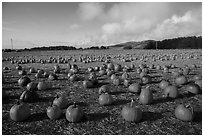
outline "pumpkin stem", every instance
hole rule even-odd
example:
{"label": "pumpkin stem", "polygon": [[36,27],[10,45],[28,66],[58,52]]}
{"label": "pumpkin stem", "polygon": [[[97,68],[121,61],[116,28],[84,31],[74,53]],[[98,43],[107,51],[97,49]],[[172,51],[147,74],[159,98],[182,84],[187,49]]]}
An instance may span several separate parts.
{"label": "pumpkin stem", "polygon": [[76,102],[73,103],[74,107],[76,107]]}
{"label": "pumpkin stem", "polygon": [[134,107],[133,106],[135,99],[133,97],[131,100],[130,107]]}
{"label": "pumpkin stem", "polygon": [[16,104],[19,105],[20,105],[21,101],[19,99]]}
{"label": "pumpkin stem", "polygon": [[145,88],[148,89],[150,88],[150,85],[149,85]]}
{"label": "pumpkin stem", "polygon": [[168,98],[170,93],[167,93],[166,97]]}
{"label": "pumpkin stem", "polygon": [[56,98],[59,98],[59,95],[57,94]]}

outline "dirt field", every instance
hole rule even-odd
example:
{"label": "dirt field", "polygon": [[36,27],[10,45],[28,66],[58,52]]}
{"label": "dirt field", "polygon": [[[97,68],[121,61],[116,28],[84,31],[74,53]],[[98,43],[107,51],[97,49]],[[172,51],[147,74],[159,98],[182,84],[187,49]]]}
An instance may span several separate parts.
{"label": "dirt field", "polygon": [[[28,74],[27,76],[33,81],[39,82],[45,80],[49,81],[52,85],[51,89],[44,91],[36,91],[41,96],[38,102],[28,104],[31,110],[31,115],[25,122],[14,122],[9,117],[9,110],[17,101],[22,92],[26,90],[18,85],[18,79],[21,77],[16,69],[17,64],[13,64],[9,61],[2,61],[2,68],[6,83],[2,84],[2,90],[5,90],[9,95],[8,99],[3,99],[2,104],[2,135],[21,134],[56,134],[71,134],[80,135],[84,134],[93,135],[134,135],[138,134],[143,135],[172,135],[195,134],[202,135],[202,94],[194,95],[184,94],[185,86],[179,87],[180,96],[176,99],[168,99],[163,97],[163,91],[158,86],[160,81],[164,78],[169,79],[172,84],[174,84],[171,73],[165,74],[160,70],[152,69],[150,75],[153,81],[151,84],[143,85],[143,87],[150,86],[154,91],[153,95],[154,99],[153,103],[149,105],[142,105],[138,100],[138,95],[128,92],[128,88],[122,85],[118,86],[114,86],[110,81],[110,77],[105,76],[99,77],[99,84],[95,88],[87,89],[83,87],[82,81],[73,82],[68,79],[66,69],[67,64],[59,64],[60,68],[62,68],[62,72],[58,74],[59,79],[54,81],[50,81],[45,78],[35,78],[35,74]],[[181,68],[187,65],[191,68],[191,72],[188,76],[188,82],[192,80],[194,75],[202,75],[202,50],[115,50],[111,49],[96,51],[91,50],[79,51],[53,51],[31,52],[21,52],[3,53],[3,58],[6,59],[12,57],[19,59],[49,59],[50,56],[58,58],[58,57],[67,58],[73,57],[78,60],[75,62],[69,60],[70,64],[76,64],[80,69],[80,77],[88,77],[89,74],[87,68],[97,66],[102,66],[106,62],[99,62],[83,63],[78,61],[79,56],[100,56],[110,55],[112,63],[119,63],[124,67],[125,65],[129,66],[132,62],[137,68],[141,64],[148,64],[161,65],[161,66],[173,64]],[[65,119],[65,114],[58,120],[50,120],[46,114],[46,109],[57,95],[57,94],[65,93],[70,103],[77,102],[83,109],[85,113],[83,120],[79,123],[70,123]],[[131,101],[132,97],[137,100],[137,104],[141,109],[144,115],[140,123],[133,123],[127,122],[122,118],[121,113],[122,107]],[[195,119],[191,122],[184,122],[176,118],[174,114],[175,107],[181,103],[190,103],[194,106],[195,112]],[[112,95],[114,99],[113,105],[107,106],[100,106],[98,102],[99,95],[98,93],[99,87],[104,84],[110,84]],[[28,71],[30,67],[51,71],[53,71],[54,66],[59,63],[29,63],[27,64],[20,64],[24,69]],[[179,56],[179,58],[175,60],[159,60],[153,61],[152,59],[146,60],[141,59],[142,55],[147,57],[168,55],[171,54],[175,54]],[[127,73],[131,75],[132,82],[140,82],[139,75],[136,72],[136,68]],[[124,62],[117,58],[127,59],[131,59],[133,60]],[[194,64],[198,66],[195,69],[190,67]],[[9,67],[9,70],[3,70],[4,67]],[[191,55],[196,58],[187,58]],[[121,76],[122,72],[116,74]]]}

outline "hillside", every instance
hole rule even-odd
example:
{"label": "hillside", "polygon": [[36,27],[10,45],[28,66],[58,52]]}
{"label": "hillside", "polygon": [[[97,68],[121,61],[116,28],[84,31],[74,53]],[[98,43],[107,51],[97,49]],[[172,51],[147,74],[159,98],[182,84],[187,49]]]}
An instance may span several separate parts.
{"label": "hillside", "polygon": [[131,42],[122,43],[114,45],[111,45],[110,48],[114,48],[131,49],[156,49],[156,45],[157,45],[157,49],[201,49],[202,47],[202,38],[201,36],[197,37],[193,36],[195,37],[180,37],[171,39],[167,39],[160,41],[149,40],[138,42],[131,41]]}

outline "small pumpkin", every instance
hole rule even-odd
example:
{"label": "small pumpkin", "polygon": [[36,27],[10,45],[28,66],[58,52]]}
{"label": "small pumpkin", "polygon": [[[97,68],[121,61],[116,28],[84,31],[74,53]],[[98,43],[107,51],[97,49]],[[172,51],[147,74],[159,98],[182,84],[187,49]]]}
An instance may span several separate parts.
{"label": "small pumpkin", "polygon": [[147,88],[142,89],[139,97],[139,101],[143,104],[146,105],[147,104],[151,104],[153,101],[153,96],[152,89],[151,91],[149,87],[145,87]]}
{"label": "small pumpkin", "polygon": [[179,92],[176,86],[170,85],[168,86],[164,89],[164,93],[166,97],[175,98],[177,98],[179,94]]}
{"label": "small pumpkin", "polygon": [[27,90],[25,91],[21,94],[20,99],[22,102],[30,102],[28,103],[35,102],[38,98],[38,94],[34,91],[29,91]]}
{"label": "small pumpkin", "polygon": [[141,78],[143,84],[150,84],[151,82],[151,77],[148,75],[144,76]]}
{"label": "small pumpkin", "polygon": [[183,105],[185,104],[181,104],[177,106],[174,113],[175,113],[176,118],[177,118],[183,121],[192,121],[194,117],[194,110],[192,106],[190,104],[186,106]]}
{"label": "small pumpkin", "polygon": [[60,109],[63,109],[67,107],[69,103],[67,98],[63,95],[60,96],[56,95],[58,96],[54,99],[53,104],[54,105],[58,106]]}
{"label": "small pumpkin", "polygon": [[128,73],[126,72],[124,72],[121,77],[123,79],[128,79],[129,77]]}
{"label": "small pumpkin", "polygon": [[135,106],[135,103],[133,99],[130,104],[123,107],[121,113],[121,114],[123,118],[124,119],[129,122],[136,122],[136,123],[141,121],[142,117],[142,112],[140,108]]}
{"label": "small pumpkin", "polygon": [[42,82],[39,82],[37,86],[38,90],[42,90],[40,91],[44,90],[47,90],[49,87],[48,83],[44,81],[40,81]]}
{"label": "small pumpkin", "polygon": [[20,70],[22,71],[19,71],[19,75],[26,75],[28,73],[24,70]]}
{"label": "small pumpkin", "polygon": [[50,104],[52,105],[48,107],[46,112],[48,117],[52,120],[55,120],[60,118],[62,114],[62,111],[58,106]]}
{"label": "small pumpkin", "polygon": [[31,73],[35,73],[37,71],[33,68],[30,68],[29,71]]}
{"label": "small pumpkin", "polygon": [[200,87],[201,91],[202,89],[202,80],[196,80],[195,83],[196,84]]}
{"label": "small pumpkin", "polygon": [[175,79],[175,83],[178,85],[183,85],[187,83],[187,78],[183,75],[180,76]]}
{"label": "small pumpkin", "polygon": [[78,105],[77,106],[75,102],[74,104],[68,107],[66,111],[66,119],[70,122],[74,122],[72,123],[79,122],[82,120],[82,119],[84,115],[84,112],[82,108]]}
{"label": "small pumpkin", "polygon": [[131,84],[128,88],[129,91],[134,93],[138,93],[138,95],[141,91],[141,85],[138,83],[135,83]]}
{"label": "small pumpkin", "polygon": [[56,74],[53,73],[49,74],[49,75],[48,79],[52,81],[55,80],[57,80],[58,79]]}
{"label": "small pumpkin", "polygon": [[29,83],[28,83],[26,87],[28,91],[36,91],[38,89],[37,86],[38,84],[35,82],[31,82]]}
{"label": "small pumpkin", "polygon": [[121,80],[118,78],[116,78],[112,80],[113,84],[114,85],[119,86],[121,84]]}
{"label": "small pumpkin", "polygon": [[43,73],[39,72],[35,74],[35,77],[38,78],[43,78]]}
{"label": "small pumpkin", "polygon": [[26,120],[30,115],[31,113],[30,109],[28,105],[22,102],[18,101],[16,105],[15,103],[15,105],[11,107],[9,114],[11,119],[14,121],[18,122]]}
{"label": "small pumpkin", "polygon": [[99,98],[99,104],[102,105],[111,105],[113,102],[113,98],[110,94],[106,93],[104,93],[100,95]]}
{"label": "small pumpkin", "polygon": [[73,82],[77,81],[78,80],[78,76],[76,74],[72,74],[74,75],[71,75],[69,79]]}
{"label": "small pumpkin", "polygon": [[165,89],[170,83],[167,81],[166,80],[162,80],[159,84],[159,86],[161,89]]}
{"label": "small pumpkin", "polygon": [[22,77],[18,80],[18,82],[19,86],[23,87],[27,86],[27,84],[31,82],[30,78],[26,77],[28,76],[24,76]]}
{"label": "small pumpkin", "polygon": [[91,80],[84,80],[83,83],[84,88],[92,88],[94,84],[93,83]]}
{"label": "small pumpkin", "polygon": [[111,88],[107,85],[104,85],[100,87],[98,93],[99,91],[99,94],[105,93],[109,93],[110,92],[109,88]]}
{"label": "small pumpkin", "polygon": [[186,91],[191,93],[194,94],[199,94],[200,92],[200,88],[197,84],[191,83],[187,85],[186,86]]}

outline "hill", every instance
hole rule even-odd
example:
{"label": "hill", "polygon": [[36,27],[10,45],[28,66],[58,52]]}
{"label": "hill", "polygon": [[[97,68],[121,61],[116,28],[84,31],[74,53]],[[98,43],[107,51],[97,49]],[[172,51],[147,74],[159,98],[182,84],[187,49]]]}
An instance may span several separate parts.
{"label": "hill", "polygon": [[149,40],[138,42],[133,41],[109,46],[110,48],[114,48],[131,49],[164,49],[202,49],[202,36],[197,37],[195,36],[191,37],[181,37],[170,39],[166,39],[161,41]]}

